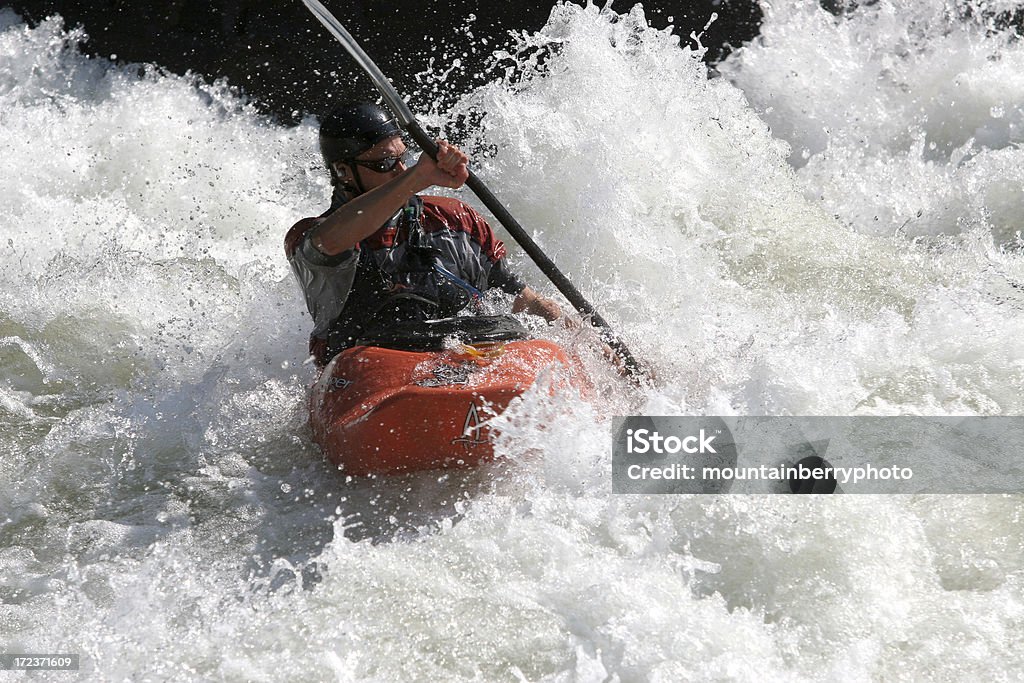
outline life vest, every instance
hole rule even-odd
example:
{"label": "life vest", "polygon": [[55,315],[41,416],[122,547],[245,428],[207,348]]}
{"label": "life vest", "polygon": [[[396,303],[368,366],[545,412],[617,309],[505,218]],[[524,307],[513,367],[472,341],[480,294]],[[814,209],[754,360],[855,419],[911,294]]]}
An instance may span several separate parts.
{"label": "life vest", "polygon": [[479,302],[481,293],[476,287],[458,277],[443,261],[441,253],[422,226],[423,200],[414,195],[404,209],[399,212],[379,231],[359,243],[359,257],[353,285],[342,311],[328,331],[325,362],[339,352],[356,344],[360,338],[386,329],[398,323],[450,317],[465,309],[470,303]]}

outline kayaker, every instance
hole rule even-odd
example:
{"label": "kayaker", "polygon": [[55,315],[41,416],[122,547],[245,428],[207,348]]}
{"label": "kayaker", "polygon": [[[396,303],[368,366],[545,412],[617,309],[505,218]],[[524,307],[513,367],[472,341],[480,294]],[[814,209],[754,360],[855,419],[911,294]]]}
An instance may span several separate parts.
{"label": "kayaker", "polygon": [[512,312],[526,311],[552,321],[562,316],[558,305],[525,285],[507,266],[504,246],[478,212],[457,199],[416,194],[433,186],[459,189],[468,178],[468,157],[456,146],[439,139],[437,162],[424,153],[413,165],[397,122],[385,108],[363,102],[334,110],[322,121],[318,143],[333,186],[330,209],[319,217],[302,219],[288,231],[285,241],[285,252],[301,286],[315,326],[310,338],[310,353],[321,366],[364,334],[401,322],[452,316],[470,306],[480,310],[483,293],[495,286],[515,297]]}

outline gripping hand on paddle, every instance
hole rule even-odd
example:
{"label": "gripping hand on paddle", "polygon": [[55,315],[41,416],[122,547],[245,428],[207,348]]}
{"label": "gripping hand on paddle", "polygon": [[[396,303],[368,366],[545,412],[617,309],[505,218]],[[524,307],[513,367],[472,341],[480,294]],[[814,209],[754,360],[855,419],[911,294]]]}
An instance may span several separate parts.
{"label": "gripping hand on paddle", "polygon": [[457,147],[443,140],[437,140],[438,150],[436,161],[427,154],[422,153],[414,169],[426,186],[435,185],[456,189],[461,188],[468,178],[468,156]]}

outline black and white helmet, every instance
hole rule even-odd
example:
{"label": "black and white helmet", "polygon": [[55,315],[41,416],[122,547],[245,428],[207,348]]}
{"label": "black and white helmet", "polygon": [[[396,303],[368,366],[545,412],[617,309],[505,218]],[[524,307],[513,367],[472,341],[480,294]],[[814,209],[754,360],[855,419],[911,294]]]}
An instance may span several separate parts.
{"label": "black and white helmet", "polygon": [[380,142],[389,138],[402,135],[402,131],[393,115],[386,109],[378,105],[366,103],[344,105],[329,113],[320,124],[319,143],[324,162],[328,169],[333,174],[332,164],[336,162],[350,162],[356,157]]}

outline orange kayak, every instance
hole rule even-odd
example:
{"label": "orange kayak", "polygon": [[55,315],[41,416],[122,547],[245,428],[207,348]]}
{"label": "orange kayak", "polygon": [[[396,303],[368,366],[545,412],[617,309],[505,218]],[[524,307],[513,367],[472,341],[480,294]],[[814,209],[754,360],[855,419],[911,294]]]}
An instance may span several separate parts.
{"label": "orange kayak", "polygon": [[[516,333],[480,333],[480,329],[460,330],[460,318],[426,323],[443,323],[426,337],[360,340],[360,344],[339,353],[325,368],[313,388],[310,406],[313,435],[329,459],[347,474],[356,476],[475,465],[494,457],[488,421],[533,384],[541,372],[554,365],[575,366],[564,349],[549,341],[525,338],[525,331],[513,320]],[[508,319],[495,319],[507,326]]]}

